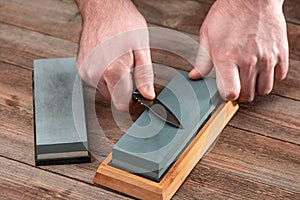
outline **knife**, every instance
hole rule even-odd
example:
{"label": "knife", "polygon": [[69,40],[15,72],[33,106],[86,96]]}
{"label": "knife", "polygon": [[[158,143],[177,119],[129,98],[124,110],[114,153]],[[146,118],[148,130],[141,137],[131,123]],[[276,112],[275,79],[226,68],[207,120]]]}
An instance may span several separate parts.
{"label": "knife", "polygon": [[140,105],[144,106],[149,109],[149,110],[159,118],[164,121],[178,128],[183,128],[180,122],[174,114],[160,101],[156,98],[152,100],[149,100],[143,97],[138,91],[139,90],[135,90],[133,93],[132,98],[133,96],[133,100],[137,101]]}

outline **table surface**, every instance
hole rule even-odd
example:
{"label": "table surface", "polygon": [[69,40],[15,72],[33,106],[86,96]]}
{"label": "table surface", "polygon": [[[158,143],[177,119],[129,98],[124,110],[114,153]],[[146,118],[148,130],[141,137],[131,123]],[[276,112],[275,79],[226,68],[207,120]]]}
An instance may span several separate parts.
{"label": "table surface", "polygon": [[[116,142],[121,136],[122,132],[113,119],[113,114],[108,103],[103,101],[102,97],[97,93],[95,99],[91,98],[88,102],[94,104],[97,118],[95,126],[99,125],[98,120],[105,133],[105,140],[92,140],[90,146],[94,146],[92,163],[84,164],[63,165],[36,167],[34,163],[34,129],[33,114],[32,81],[33,60],[41,58],[73,57],[77,55],[78,43],[82,26],[82,20],[74,0],[0,0],[0,151],[0,199],[130,199],[130,197],[93,184],[92,179],[99,164],[111,150],[111,144]],[[197,165],[175,195],[173,199],[300,199],[300,96],[300,0],[285,0],[284,10],[287,22],[290,45],[290,69],[286,79],[275,83],[272,93],[264,97],[257,97],[254,102],[246,104],[240,104],[240,109],[224,130],[214,147]],[[150,1],[142,0],[133,0],[139,9],[145,16],[150,26],[158,27],[162,26],[187,33],[191,37],[197,39],[197,34],[199,27],[214,0],[191,0],[187,1],[177,0],[154,0]],[[191,66],[186,61],[171,53],[160,50],[152,50],[153,62],[157,63],[155,70],[156,81],[166,82],[171,74],[165,72],[170,66],[177,69],[190,70]],[[177,41],[173,48],[178,48],[187,54],[193,54],[195,50],[179,44],[184,41]],[[135,119],[142,110],[138,105],[132,115]],[[90,136],[100,137],[95,130],[89,129]],[[84,91],[88,94],[93,94],[92,88],[86,87]]]}

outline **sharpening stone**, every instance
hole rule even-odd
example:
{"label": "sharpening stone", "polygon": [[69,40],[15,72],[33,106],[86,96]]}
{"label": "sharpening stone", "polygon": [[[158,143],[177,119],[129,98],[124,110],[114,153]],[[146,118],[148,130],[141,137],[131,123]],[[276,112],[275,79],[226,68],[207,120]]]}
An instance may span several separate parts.
{"label": "sharpening stone", "polygon": [[181,153],[209,118],[214,111],[223,100],[219,95],[216,84],[215,79],[208,78],[195,81],[189,80],[187,72],[179,72],[169,83],[157,98],[172,111],[181,122],[183,128],[179,129],[162,121],[148,110],[142,113],[142,114],[113,147],[112,152],[112,160],[110,165],[118,168],[147,178],[156,181],[160,181],[163,176],[170,166],[174,163]]}
{"label": "sharpening stone", "polygon": [[86,125],[84,103],[82,82],[77,73],[76,64],[76,58],[61,58],[59,59],[42,59],[34,61],[33,83],[34,93],[35,137],[35,161],[37,166],[38,165],[63,164],[89,162],[91,161],[90,154],[87,149],[88,148],[87,129]]}

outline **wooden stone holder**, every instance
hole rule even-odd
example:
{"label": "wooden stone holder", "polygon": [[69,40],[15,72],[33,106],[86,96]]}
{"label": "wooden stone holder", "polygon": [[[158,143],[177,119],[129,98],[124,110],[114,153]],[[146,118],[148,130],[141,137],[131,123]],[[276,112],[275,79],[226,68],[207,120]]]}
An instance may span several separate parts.
{"label": "wooden stone holder", "polygon": [[159,200],[171,199],[172,197],[184,181],[195,166],[214,142],[223,129],[238,109],[238,105],[234,102],[227,102],[220,105],[218,109],[213,113],[211,117],[187,147],[177,160],[166,173],[160,182],[156,182],[127,172],[116,168],[109,165],[113,155],[111,153],[99,166],[94,178],[95,183],[117,191],[140,199]]}

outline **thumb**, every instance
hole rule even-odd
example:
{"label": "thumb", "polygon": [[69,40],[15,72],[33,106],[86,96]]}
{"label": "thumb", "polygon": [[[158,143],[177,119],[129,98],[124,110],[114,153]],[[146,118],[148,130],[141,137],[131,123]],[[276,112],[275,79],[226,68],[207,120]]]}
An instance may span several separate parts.
{"label": "thumb", "polygon": [[155,99],[154,82],[153,68],[152,65],[150,51],[149,49],[143,49],[141,50],[136,50],[134,51],[135,63],[134,75],[136,87],[143,96],[148,99]]}
{"label": "thumb", "polygon": [[195,64],[195,68],[189,73],[189,78],[192,79],[199,79],[205,77],[211,70],[213,66],[213,65],[210,54],[209,53],[209,47],[207,37],[204,35],[205,34],[200,32],[200,41],[199,48]]}
{"label": "thumb", "polygon": [[216,62],[214,63],[216,71],[217,86],[220,94],[223,99],[226,100],[232,101],[238,99],[239,95],[240,95],[241,85],[240,80],[238,67],[235,63],[229,62]]}

